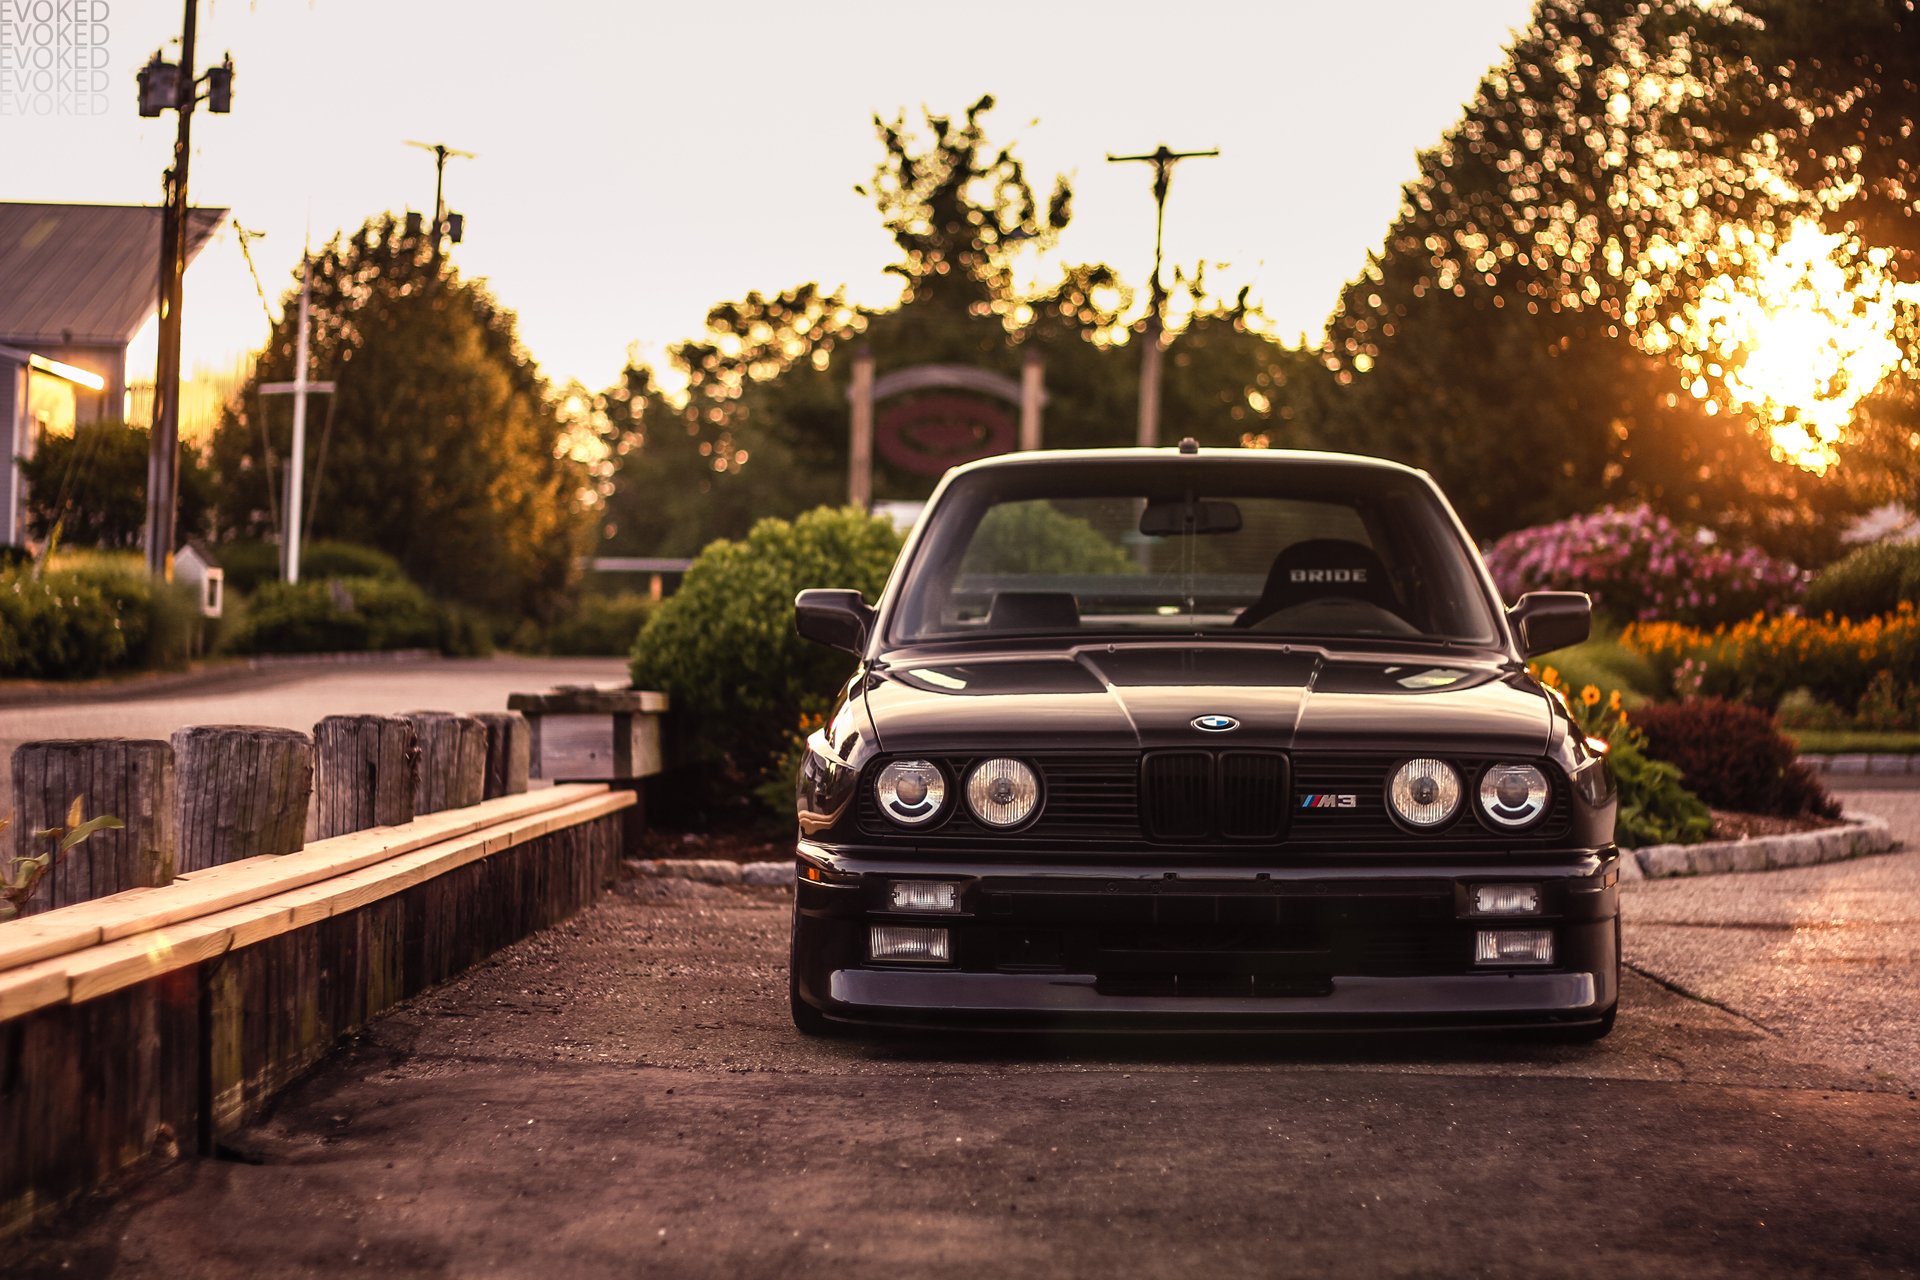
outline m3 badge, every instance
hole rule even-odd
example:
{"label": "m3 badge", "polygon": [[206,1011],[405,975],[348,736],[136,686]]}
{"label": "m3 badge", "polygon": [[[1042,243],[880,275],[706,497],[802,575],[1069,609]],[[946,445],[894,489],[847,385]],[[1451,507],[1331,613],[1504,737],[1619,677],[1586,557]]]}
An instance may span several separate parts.
{"label": "m3 badge", "polygon": [[1350,809],[1357,808],[1357,794],[1310,793],[1304,795],[1299,807],[1306,809],[1318,809],[1329,808]]}

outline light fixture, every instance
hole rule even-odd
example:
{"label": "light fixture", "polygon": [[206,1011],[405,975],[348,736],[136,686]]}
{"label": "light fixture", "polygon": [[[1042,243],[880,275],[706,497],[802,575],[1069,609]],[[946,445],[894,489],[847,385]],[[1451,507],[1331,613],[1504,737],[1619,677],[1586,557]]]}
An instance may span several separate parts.
{"label": "light fixture", "polygon": [[951,913],[959,910],[960,885],[954,882],[923,880],[903,880],[889,882],[888,899],[890,909],[898,911],[939,912]]}
{"label": "light fixture", "polygon": [[1553,964],[1552,931],[1544,929],[1514,930],[1481,930],[1476,934],[1475,965],[1515,966],[1519,965],[1536,966]]}
{"label": "light fixture", "polygon": [[870,928],[869,955],[873,961],[896,962],[946,963],[951,961],[950,931],[945,928],[911,926],[875,925]]}

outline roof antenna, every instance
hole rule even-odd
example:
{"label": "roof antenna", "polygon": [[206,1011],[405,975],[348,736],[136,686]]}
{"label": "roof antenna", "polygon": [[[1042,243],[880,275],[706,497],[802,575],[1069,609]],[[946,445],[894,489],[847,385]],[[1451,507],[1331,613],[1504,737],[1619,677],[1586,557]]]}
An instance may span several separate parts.
{"label": "roof antenna", "polygon": [[1199,448],[1196,438],[1189,436],[1181,439],[1178,446],[1178,452],[1182,455],[1197,455]]}

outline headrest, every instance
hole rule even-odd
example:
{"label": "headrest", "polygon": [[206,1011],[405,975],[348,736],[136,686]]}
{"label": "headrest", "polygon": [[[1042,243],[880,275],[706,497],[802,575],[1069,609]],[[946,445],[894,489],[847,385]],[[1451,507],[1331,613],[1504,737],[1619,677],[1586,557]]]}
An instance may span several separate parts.
{"label": "headrest", "polygon": [[1236,626],[1251,626],[1273,613],[1308,600],[1332,597],[1360,599],[1397,613],[1400,604],[1383,562],[1372,549],[1360,543],[1339,539],[1314,539],[1290,545],[1275,558],[1260,599],[1248,607],[1236,621]]}
{"label": "headrest", "polygon": [[1076,598],[1068,592],[999,592],[994,597],[987,618],[987,627],[993,630],[1030,631],[1076,630],[1081,623]]}

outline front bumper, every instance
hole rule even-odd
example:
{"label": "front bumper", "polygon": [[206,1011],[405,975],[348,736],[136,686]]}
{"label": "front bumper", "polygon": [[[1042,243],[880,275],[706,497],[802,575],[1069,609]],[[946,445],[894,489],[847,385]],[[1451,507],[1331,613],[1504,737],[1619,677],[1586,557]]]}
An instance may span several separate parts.
{"label": "front bumper", "polygon": [[[1617,858],[1612,847],[1525,856],[1446,857],[1444,864],[1406,860],[1309,866],[1085,865],[904,858],[895,851],[852,850],[801,843],[793,942],[794,997],[836,1021],[882,1025],[1118,1029],[1178,1026],[1325,1029],[1395,1026],[1474,1027],[1596,1023],[1616,1004],[1619,960]],[[1511,926],[1551,930],[1554,962],[1543,966],[1486,966],[1473,963],[1475,932]],[[868,953],[868,930],[884,923],[949,929],[950,962],[875,962]],[[1469,914],[1471,888],[1488,882],[1538,884],[1543,911],[1537,916],[1490,919]],[[888,883],[900,879],[946,880],[961,885],[958,912],[897,912],[888,906]]]}

